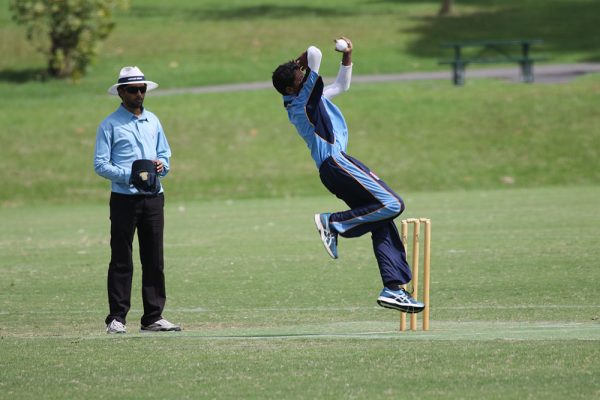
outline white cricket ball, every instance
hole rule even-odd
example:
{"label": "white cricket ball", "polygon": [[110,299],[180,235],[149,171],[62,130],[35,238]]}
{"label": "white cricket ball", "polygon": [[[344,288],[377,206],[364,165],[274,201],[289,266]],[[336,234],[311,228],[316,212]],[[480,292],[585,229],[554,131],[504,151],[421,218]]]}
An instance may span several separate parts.
{"label": "white cricket ball", "polygon": [[341,52],[345,51],[348,47],[348,43],[343,39],[337,39],[335,43],[335,48],[336,50]]}

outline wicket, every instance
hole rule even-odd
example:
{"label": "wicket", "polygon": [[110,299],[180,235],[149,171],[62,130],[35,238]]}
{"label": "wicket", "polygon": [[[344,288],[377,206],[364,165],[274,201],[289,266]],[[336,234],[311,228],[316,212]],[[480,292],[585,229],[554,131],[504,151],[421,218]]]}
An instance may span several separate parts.
{"label": "wicket", "polygon": [[[401,238],[406,250],[408,261],[408,237],[409,225],[413,225],[412,246],[412,271],[413,277],[412,284],[413,290],[412,294],[413,298],[418,299],[419,291],[419,262],[420,254],[419,250],[420,242],[420,228],[422,223],[424,225],[423,254],[423,302],[426,306],[422,312],[422,330],[425,331],[429,330],[429,313],[430,309],[429,305],[430,273],[430,258],[431,236],[431,220],[427,218],[410,218],[401,221]],[[410,330],[417,331],[417,314],[410,314]],[[399,331],[406,331],[406,313],[400,312],[400,324]]]}

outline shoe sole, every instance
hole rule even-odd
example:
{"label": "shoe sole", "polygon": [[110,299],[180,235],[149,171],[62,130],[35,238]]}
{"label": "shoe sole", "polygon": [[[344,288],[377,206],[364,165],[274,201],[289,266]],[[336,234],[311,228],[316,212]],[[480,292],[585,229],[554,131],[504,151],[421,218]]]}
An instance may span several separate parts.
{"label": "shoe sole", "polygon": [[124,334],[127,332],[125,331],[108,331],[105,333],[110,334]]}
{"label": "shoe sole", "polygon": [[321,239],[321,241],[326,251],[329,255],[331,258],[335,259],[339,258],[337,256],[333,254],[329,247],[325,244],[325,241],[322,233],[325,229],[321,221],[320,214],[315,214],[314,219],[317,230]]}
{"label": "shoe sole", "polygon": [[165,332],[177,332],[181,331],[181,328],[179,327],[175,328],[168,328],[170,329],[165,328],[153,329],[148,329],[140,328],[140,332],[143,333]]}
{"label": "shoe sole", "polygon": [[385,308],[392,309],[403,312],[412,314],[416,314],[422,312],[425,308],[425,306],[419,307],[412,305],[402,305],[395,303],[391,303],[381,299],[382,298],[378,298],[377,303],[380,306]]}

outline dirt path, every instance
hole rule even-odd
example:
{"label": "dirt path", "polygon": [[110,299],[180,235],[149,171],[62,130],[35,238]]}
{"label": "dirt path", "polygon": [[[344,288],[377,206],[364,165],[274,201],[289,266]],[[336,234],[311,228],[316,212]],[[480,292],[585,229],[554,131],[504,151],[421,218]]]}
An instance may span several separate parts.
{"label": "dirt path", "polygon": [[[536,83],[563,83],[581,75],[600,72],[600,63],[578,63],[576,64],[557,64],[536,66],[534,70]],[[190,94],[215,93],[271,89],[272,85],[270,81],[260,82],[228,84],[169,89],[160,89],[153,93],[153,96],[164,96],[184,94]],[[447,71],[421,72],[412,72],[392,74],[364,75],[355,75],[352,79],[352,83],[369,83],[399,81],[430,80],[446,80],[451,81],[451,72],[449,68]],[[484,78],[491,78],[502,79],[516,82],[520,81],[520,74],[519,67],[514,67],[483,69],[466,68],[466,83],[471,79]],[[333,78],[325,78],[327,82]]]}

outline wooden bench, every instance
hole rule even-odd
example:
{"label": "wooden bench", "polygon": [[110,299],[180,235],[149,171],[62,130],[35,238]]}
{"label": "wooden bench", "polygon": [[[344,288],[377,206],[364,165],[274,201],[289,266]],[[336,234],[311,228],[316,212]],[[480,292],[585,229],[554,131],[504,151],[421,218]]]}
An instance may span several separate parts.
{"label": "wooden bench", "polygon": [[[454,48],[454,59],[440,60],[438,64],[452,64],[453,78],[454,85],[463,85],[465,81],[465,69],[467,65],[475,63],[483,64],[516,63],[520,65],[521,73],[521,80],[526,83],[530,83],[534,82],[533,65],[535,61],[541,61],[547,59],[546,57],[531,57],[530,52],[532,45],[544,43],[542,39],[521,40],[484,40],[441,43],[442,48]],[[475,52],[465,57],[462,51],[466,48],[475,48]],[[520,52],[515,51],[515,47],[520,47]]]}

